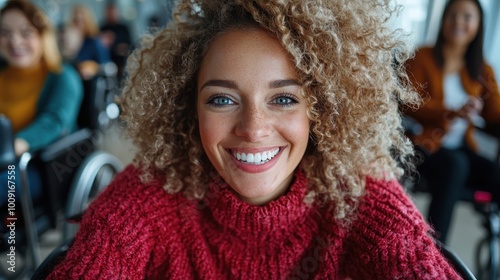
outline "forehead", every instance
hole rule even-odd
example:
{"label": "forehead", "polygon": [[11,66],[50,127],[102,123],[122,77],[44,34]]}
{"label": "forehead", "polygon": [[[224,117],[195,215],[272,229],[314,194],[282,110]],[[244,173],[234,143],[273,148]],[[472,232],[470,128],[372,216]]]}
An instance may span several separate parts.
{"label": "forehead", "polygon": [[[277,38],[266,31],[258,28],[241,28],[227,31],[213,40],[209,46],[205,54],[200,68],[200,72],[207,72],[214,75],[218,74],[231,76],[244,72],[246,76],[259,77],[262,72],[267,72],[272,75],[291,76],[296,77],[297,75],[293,60],[286,50],[280,43]],[[211,71],[204,71],[209,67]]]}
{"label": "forehead", "polygon": [[468,12],[479,13],[479,9],[476,4],[472,1],[468,0],[460,0],[453,2],[449,8],[450,13],[451,12],[458,12],[456,11],[464,12]]}
{"label": "forehead", "polygon": [[25,14],[19,10],[17,9],[11,9],[13,10],[9,10],[5,11],[1,18],[0,25],[1,23],[2,28],[7,28],[11,29],[18,28],[30,28],[28,27],[34,28],[34,26],[28,20]]}

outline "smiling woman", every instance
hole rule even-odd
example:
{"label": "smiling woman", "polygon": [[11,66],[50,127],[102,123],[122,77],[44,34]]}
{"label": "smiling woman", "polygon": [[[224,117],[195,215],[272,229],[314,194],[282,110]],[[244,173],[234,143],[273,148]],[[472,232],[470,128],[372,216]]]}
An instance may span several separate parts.
{"label": "smiling woman", "polygon": [[[93,203],[83,218],[81,228],[64,262],[55,269],[50,279],[98,278],[159,279],[460,279],[435,246],[431,230],[396,180],[402,173],[394,154],[404,165],[413,148],[402,133],[398,103],[417,103],[417,94],[406,86],[407,76],[402,69],[393,70],[393,61],[406,59],[405,46],[384,24],[391,13],[390,1],[351,0],[347,1],[181,0],[173,22],[148,40],[130,57],[122,104],[128,132],[139,149],[136,159]],[[396,47],[399,51],[397,58],[392,55]]]}
{"label": "smiling woman", "polygon": [[452,0],[447,2],[443,15],[439,33],[435,46],[421,46],[414,59],[407,61],[407,68],[413,82],[421,95],[429,101],[417,110],[406,110],[406,114],[422,124],[422,132],[414,137],[413,141],[422,152],[422,163],[417,169],[427,179],[432,197],[428,212],[428,220],[432,222],[435,229],[443,243],[447,242],[448,233],[452,221],[454,207],[463,192],[480,190],[491,192],[498,202],[500,199],[500,165],[480,155],[477,150],[475,127],[483,124],[494,125],[500,123],[500,93],[493,68],[488,64],[483,56],[484,26],[483,11],[479,0]]}
{"label": "smiling woman", "polygon": [[221,176],[243,200],[253,204],[264,204],[284,194],[292,182],[294,171],[304,155],[308,142],[310,127],[307,111],[307,103],[302,94],[302,88],[297,80],[298,76],[292,61],[276,38],[262,29],[254,28],[245,30],[237,29],[226,32],[212,42],[201,64],[197,80],[198,88],[197,114],[199,119],[200,138],[207,156],[216,170]]}
{"label": "smiling woman", "polygon": [[[0,67],[0,114],[4,114],[11,121],[15,135],[15,149],[17,156],[28,151],[32,152],[43,148],[59,138],[73,131],[76,127],[76,121],[83,95],[81,81],[75,71],[69,66],[63,65],[58,51],[54,30],[47,16],[28,0],[9,0],[0,11],[0,54],[7,64],[5,67]],[[41,196],[40,177],[35,167],[30,166],[29,176],[32,195],[35,200]],[[0,207],[7,203],[7,193],[2,190],[0,196]],[[7,181],[7,171],[0,170],[0,178],[3,183]]]}

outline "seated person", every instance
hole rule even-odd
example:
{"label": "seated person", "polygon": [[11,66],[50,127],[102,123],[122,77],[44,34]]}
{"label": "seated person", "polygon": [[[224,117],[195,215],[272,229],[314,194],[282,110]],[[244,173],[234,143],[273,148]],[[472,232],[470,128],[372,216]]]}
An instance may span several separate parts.
{"label": "seated person", "polygon": [[114,3],[108,3],[106,7],[105,18],[105,22],[100,29],[101,34],[100,35],[101,40],[106,47],[110,50],[111,60],[116,64],[118,72],[118,79],[121,80],[123,70],[127,57],[132,45],[132,40],[128,25],[122,22],[121,23],[118,6]]}
{"label": "seated person", "polygon": [[[392,9],[378,1],[350,0],[348,5],[341,1],[292,1],[272,0],[238,1],[214,0],[182,0],[179,5],[174,22],[158,33],[141,49],[132,54],[122,104],[128,131],[139,150],[134,163],[124,170],[93,202],[83,216],[80,229],[63,262],[54,269],[48,279],[386,279],[460,279],[437,247],[430,228],[396,179],[403,173],[394,159],[392,150],[404,159],[414,150],[403,134],[397,100],[414,101],[418,95],[395,79],[388,48],[405,46],[385,25]],[[398,74],[405,76],[400,68]]]}
{"label": "seated person", "polygon": [[72,24],[66,24],[68,25],[63,25],[59,28],[58,37],[58,45],[63,61],[70,63],[76,62],[77,57],[80,50],[82,46],[84,39],[80,29],[76,26]]}
{"label": "seated person", "polygon": [[[492,67],[486,63],[483,54],[483,34],[484,30],[483,13],[479,0],[452,0],[447,3],[444,11],[440,30],[435,47],[421,47],[414,58],[408,61],[406,66],[409,76],[425,103],[418,110],[406,109],[404,112],[422,125],[422,132],[412,139],[420,152],[422,161],[417,170],[428,180],[432,197],[428,212],[428,220],[434,227],[441,242],[447,243],[455,204],[468,186],[493,193],[496,199],[500,199],[500,165],[478,154],[476,141],[474,137],[475,125],[482,125],[483,122],[500,124],[500,93]],[[459,24],[457,18],[468,19]]]}
{"label": "seated person", "polygon": [[70,30],[75,27],[80,31],[76,33],[81,35],[81,46],[74,59],[73,64],[75,64],[82,78],[85,80],[91,79],[98,71],[100,65],[111,61],[109,52],[100,41],[98,36],[100,31],[90,10],[86,6],[81,5],[74,6],[71,14],[71,18],[68,25]]}
{"label": "seated person", "polygon": [[[56,41],[55,32],[47,16],[37,7],[28,0],[10,0],[0,11],[0,52],[7,64],[0,71],[0,114],[4,114],[11,121],[15,135],[15,151],[18,156],[27,151],[32,152],[39,150],[61,137],[75,130],[77,117],[83,96],[82,83],[76,71],[70,66],[62,64]],[[34,168],[30,168],[28,174],[32,194],[34,199],[41,196],[40,178],[38,173]],[[7,191],[0,191],[0,206],[5,207],[7,200]],[[16,202],[20,201],[19,192],[21,188],[19,184],[20,175],[17,171],[16,182]],[[0,170],[0,182],[7,182],[7,171]]]}

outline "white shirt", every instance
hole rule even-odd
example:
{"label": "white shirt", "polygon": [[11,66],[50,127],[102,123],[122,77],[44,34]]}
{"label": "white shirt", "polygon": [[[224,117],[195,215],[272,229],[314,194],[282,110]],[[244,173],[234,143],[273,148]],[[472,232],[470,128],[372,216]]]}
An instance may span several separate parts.
{"label": "white shirt", "polygon": [[[454,74],[449,74],[444,77],[444,105],[446,109],[457,111],[466,104],[469,98],[468,94],[465,91],[461,83],[460,77],[458,73],[452,73]],[[451,123],[449,132],[443,137],[442,146],[446,148],[453,149],[461,147],[463,144],[464,138],[468,125],[469,125],[467,120],[462,118],[455,118]]]}

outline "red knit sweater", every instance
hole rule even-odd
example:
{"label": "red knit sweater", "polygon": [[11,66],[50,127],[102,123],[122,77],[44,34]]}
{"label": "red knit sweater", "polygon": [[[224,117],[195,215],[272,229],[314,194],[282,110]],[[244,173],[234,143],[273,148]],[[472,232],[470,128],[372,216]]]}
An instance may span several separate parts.
{"label": "red knit sweater", "polygon": [[224,183],[212,183],[205,200],[196,203],[185,199],[181,194],[169,195],[161,188],[162,180],[156,179],[147,184],[142,184],[138,178],[140,171],[133,167],[127,167],[89,208],[83,218],[80,230],[65,260],[54,271],[48,279],[294,279],[460,279],[436,248],[428,234],[429,230],[421,215],[396,181],[385,182],[367,179],[366,193],[358,209],[357,218],[349,227],[341,227],[324,207],[310,207],[303,203],[307,188],[307,180],[302,172],[298,172],[288,193],[265,206],[253,206],[239,200]]}

